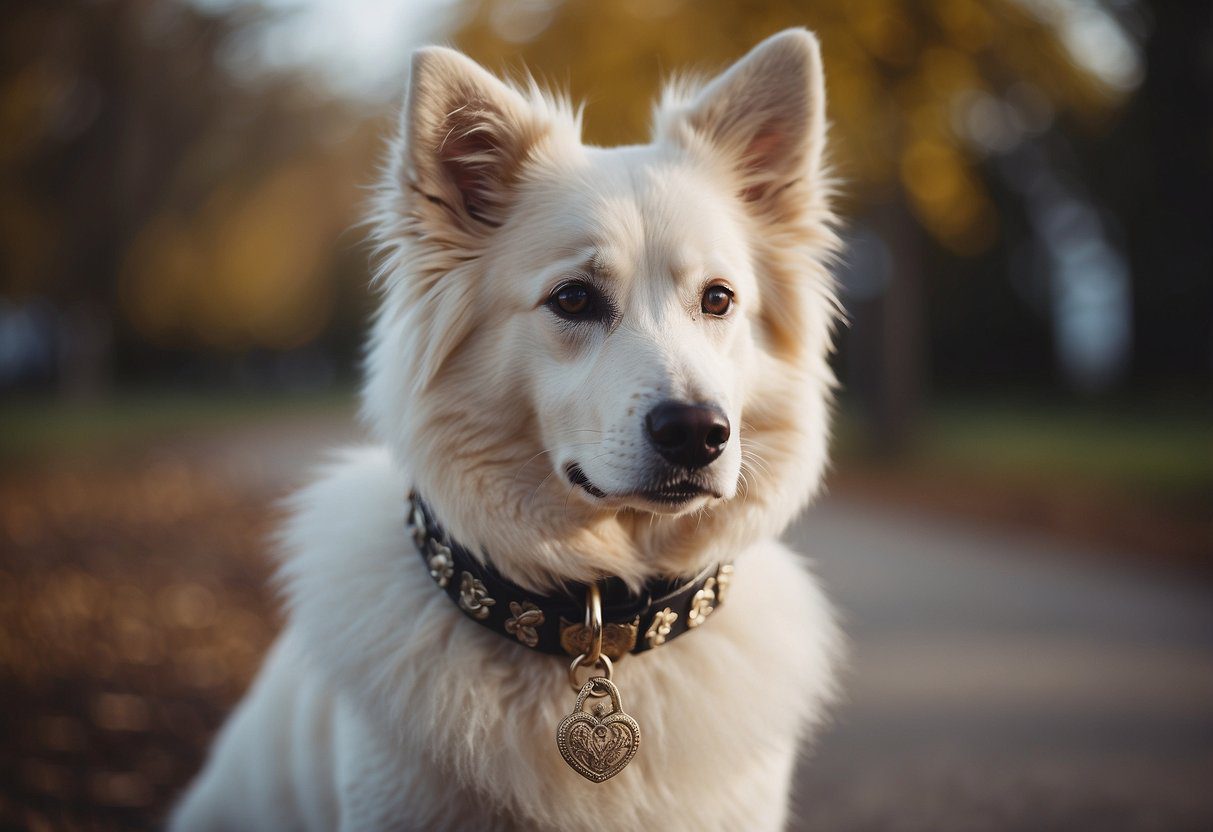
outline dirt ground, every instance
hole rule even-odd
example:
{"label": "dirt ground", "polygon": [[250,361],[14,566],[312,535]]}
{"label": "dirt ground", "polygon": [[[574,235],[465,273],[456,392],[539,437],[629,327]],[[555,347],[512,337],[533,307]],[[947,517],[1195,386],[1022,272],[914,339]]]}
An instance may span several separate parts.
{"label": "dirt ground", "polygon": [[175,794],[199,766],[209,739],[248,683],[279,624],[270,595],[265,540],[275,516],[271,497],[173,454],[154,454],[124,466],[32,472],[0,484],[3,558],[0,579],[0,827],[18,829],[125,829],[154,827]]}

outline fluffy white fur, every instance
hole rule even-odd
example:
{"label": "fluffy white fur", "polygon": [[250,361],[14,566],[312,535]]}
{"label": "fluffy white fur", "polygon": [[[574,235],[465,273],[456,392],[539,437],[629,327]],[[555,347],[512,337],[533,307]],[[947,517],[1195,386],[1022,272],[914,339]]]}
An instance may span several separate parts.
{"label": "fluffy white fur", "polygon": [[[606,149],[581,145],[577,113],[536,88],[507,86],[455,51],[431,47],[416,54],[399,137],[391,149],[373,223],[383,256],[381,308],[371,341],[364,410],[382,446],[347,452],[296,498],[281,548],[289,621],[252,690],[219,736],[209,762],[171,819],[177,830],[338,829],[781,829],[797,750],[832,699],[841,640],[827,603],[802,561],[775,539],[817,490],[826,458],[831,377],[826,361],[836,306],[824,264],[835,247],[823,164],[824,90],[817,42],[805,31],[776,34],[711,83],[670,89],[656,110],[651,145]],[[537,654],[469,622],[433,584],[405,529],[404,496],[417,487],[455,538],[488,556],[504,575],[536,590],[615,574],[635,586],[656,575],[688,575],[725,558],[737,562],[728,602],[691,634],[617,665],[615,679],[645,738],[636,760],[613,780],[593,785],[566,767],[555,748],[554,727],[573,705],[563,661]],[[705,472],[715,493],[674,508],[634,496],[652,459],[641,426],[649,407],[668,398],[718,403],[733,424],[733,439]],[[544,303],[570,273],[604,284],[618,311],[610,326],[566,325]],[[735,307],[724,319],[703,315],[697,306],[705,284],[723,278],[735,293]],[[565,478],[574,461],[607,496],[594,497]]]}

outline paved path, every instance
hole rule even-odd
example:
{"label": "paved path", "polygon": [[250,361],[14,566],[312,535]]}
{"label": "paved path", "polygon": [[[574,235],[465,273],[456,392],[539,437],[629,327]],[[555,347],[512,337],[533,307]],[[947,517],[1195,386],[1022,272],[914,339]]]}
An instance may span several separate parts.
{"label": "paved path", "polygon": [[798,830],[846,830],[1213,830],[1213,588],[1102,566],[1100,557],[1043,541],[836,499],[812,510],[789,534],[798,548],[813,555],[822,577],[845,617],[853,644],[847,702],[797,779]]}

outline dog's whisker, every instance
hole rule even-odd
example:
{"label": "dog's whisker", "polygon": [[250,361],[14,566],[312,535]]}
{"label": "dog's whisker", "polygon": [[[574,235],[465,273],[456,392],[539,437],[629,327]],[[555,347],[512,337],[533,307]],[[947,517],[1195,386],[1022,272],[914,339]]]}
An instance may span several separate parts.
{"label": "dog's whisker", "polygon": [[746,462],[747,469],[752,476],[757,480],[760,475],[771,476],[770,468],[762,458],[756,455],[752,455]]}
{"label": "dog's whisker", "polygon": [[747,475],[748,471],[747,465],[744,459],[743,460],[739,470],[742,489],[742,502],[745,503],[748,499],[750,488],[750,482]]}
{"label": "dog's whisker", "polygon": [[[548,448],[537,453],[524,462],[516,471],[510,483],[510,490],[516,483],[518,478],[523,470],[535,460],[541,456],[555,452],[560,449],[554,448]],[[575,443],[570,443],[570,447],[578,447],[588,445],[601,444],[596,442],[577,442]]]}
{"label": "dog's whisker", "polygon": [[510,485],[511,490],[516,483],[518,478],[522,471],[536,459],[545,454],[553,453],[557,449],[544,449],[534,455],[519,466],[512,479]]}
{"label": "dog's whisker", "polygon": [[747,466],[750,472],[756,476],[761,475],[768,477],[772,476],[769,467],[763,461],[755,459],[750,460],[743,460],[743,465]]}
{"label": "dog's whisker", "polygon": [[570,484],[569,488],[564,501],[562,512],[562,519],[567,521],[567,514],[568,502],[572,494],[577,487],[575,484]]}
{"label": "dog's whisker", "polygon": [[535,487],[528,498],[527,504],[527,508],[529,511],[533,503],[534,499],[538,492],[551,476],[556,473],[556,469],[553,468]]}
{"label": "dog's whisker", "polygon": [[741,450],[743,465],[747,462],[753,463],[751,469],[756,473],[760,470],[766,476],[772,476],[772,471],[770,466],[767,462],[757,451],[752,448],[746,448],[744,441]]}
{"label": "dog's whisker", "polygon": [[740,446],[743,452],[747,450],[754,451],[774,451],[778,452],[780,446],[771,443],[757,436],[751,431],[744,431],[740,438]]}

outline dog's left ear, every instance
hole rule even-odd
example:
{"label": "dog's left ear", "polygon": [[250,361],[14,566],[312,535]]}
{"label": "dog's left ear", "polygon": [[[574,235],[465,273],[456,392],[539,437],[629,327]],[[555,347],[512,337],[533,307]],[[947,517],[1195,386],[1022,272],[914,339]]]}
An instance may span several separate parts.
{"label": "dog's left ear", "polygon": [[739,196],[759,211],[780,213],[786,192],[798,183],[812,184],[820,173],[825,133],[825,92],[818,40],[805,29],[789,29],[768,38],[726,71],[708,83],[690,101],[662,102],[655,120],[657,134],[690,148],[702,148],[722,159],[734,170]]}

